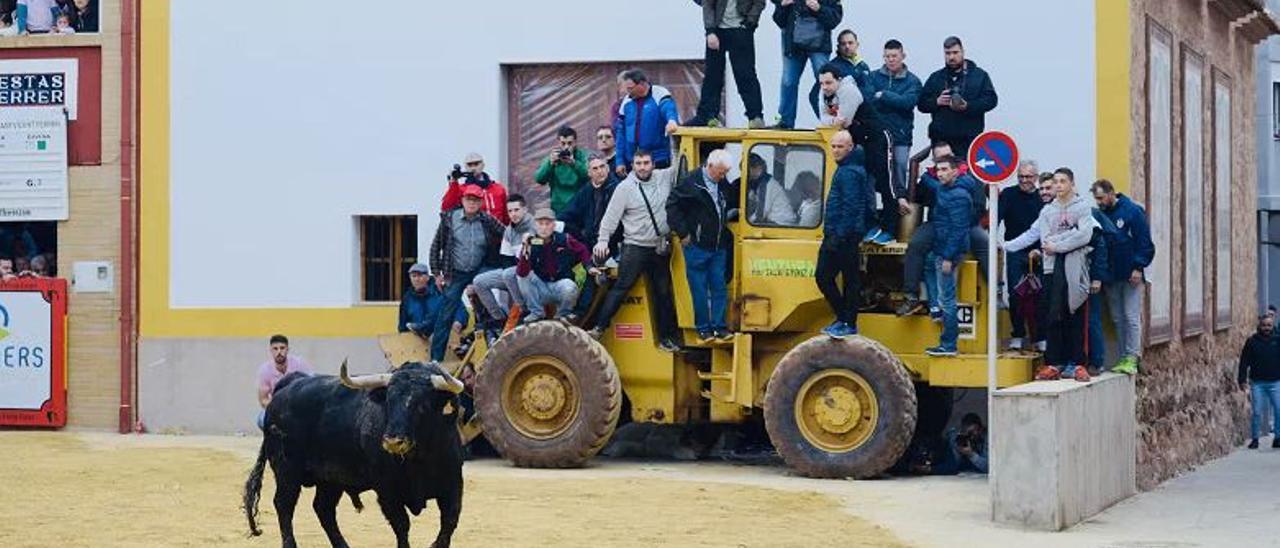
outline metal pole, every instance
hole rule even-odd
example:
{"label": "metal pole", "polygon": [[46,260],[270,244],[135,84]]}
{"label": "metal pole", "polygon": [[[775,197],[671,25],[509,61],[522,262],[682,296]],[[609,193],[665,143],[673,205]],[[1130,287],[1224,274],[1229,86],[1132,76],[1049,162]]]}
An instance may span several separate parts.
{"label": "metal pole", "polygon": [[987,273],[987,343],[988,367],[987,378],[988,454],[992,453],[993,435],[996,430],[994,424],[994,393],[996,389],[998,314],[997,291],[998,279],[996,266],[998,262],[996,239],[998,230],[998,198],[999,184],[988,184],[989,228],[987,251],[988,258]]}

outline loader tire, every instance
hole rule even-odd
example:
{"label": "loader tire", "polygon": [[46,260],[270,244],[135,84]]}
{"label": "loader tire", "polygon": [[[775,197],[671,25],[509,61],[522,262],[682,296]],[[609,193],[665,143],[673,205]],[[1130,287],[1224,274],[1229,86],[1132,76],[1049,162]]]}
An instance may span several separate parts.
{"label": "loader tire", "polygon": [[517,466],[535,468],[579,468],[604,447],[614,431],[622,406],[621,384],[615,363],[602,346],[580,329],[555,321],[542,321],[517,328],[499,339],[488,353],[477,375],[475,386],[476,401],[485,436],[498,452]]}
{"label": "loader tire", "polygon": [[766,429],[777,451],[787,464],[800,475],[817,478],[871,478],[886,472],[907,449],[916,425],[917,405],[914,387],[904,366],[885,346],[860,335],[841,340],[819,335],[794,348],[785,355],[773,372],[767,386],[764,411]]}

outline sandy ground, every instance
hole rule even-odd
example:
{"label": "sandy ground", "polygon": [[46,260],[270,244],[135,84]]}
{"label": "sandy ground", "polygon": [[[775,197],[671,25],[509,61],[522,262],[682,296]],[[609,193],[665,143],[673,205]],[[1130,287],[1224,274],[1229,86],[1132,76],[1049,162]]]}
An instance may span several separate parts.
{"label": "sandy ground", "polygon": [[[258,439],[19,432],[0,432],[0,490],[0,547],[96,546],[230,546],[263,547],[278,545],[278,531],[269,501],[273,487],[269,476],[264,487],[263,538],[246,538],[246,524],[239,506],[239,491],[256,450]],[[652,475],[648,477],[587,471],[522,471],[493,460],[467,464],[463,515],[454,546],[593,546],[818,546],[839,538],[842,546],[906,546],[884,529],[845,513],[837,497],[800,490],[783,490],[713,481],[690,481]],[[366,511],[358,515],[346,500],[340,505],[339,522],[352,545],[385,546],[394,543],[391,531],[376,508],[372,492],[365,494]],[[304,494],[294,521],[301,545],[328,546]],[[437,530],[434,505],[413,521],[413,543],[426,546]]]}

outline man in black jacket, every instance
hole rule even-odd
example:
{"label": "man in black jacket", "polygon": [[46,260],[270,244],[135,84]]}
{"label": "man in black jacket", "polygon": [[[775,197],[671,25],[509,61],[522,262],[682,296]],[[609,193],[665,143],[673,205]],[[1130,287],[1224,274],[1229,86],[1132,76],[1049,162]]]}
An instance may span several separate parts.
{"label": "man in black jacket", "polygon": [[[590,248],[594,248],[598,239],[599,225],[617,185],[607,161],[598,156],[593,156],[588,163],[589,184],[581,187],[558,218],[564,223],[564,232]],[[588,311],[596,289],[596,280],[588,279],[584,284],[573,313],[577,316],[583,316]],[[609,241],[610,256],[617,256],[622,239],[620,231],[616,231]]]}
{"label": "man in black jacket", "polygon": [[810,64],[815,81],[821,67],[826,64],[831,51],[831,31],[841,22],[843,11],[839,0],[771,0],[776,4],[772,17],[782,32],[783,61],[777,127],[783,129],[793,128],[797,111],[797,96],[800,77],[806,63]]}
{"label": "man in black jacket", "polygon": [[727,196],[726,175],[734,163],[731,157],[724,149],[716,149],[709,154],[704,167],[689,174],[671,193],[666,203],[668,221],[671,231],[681,239],[683,245],[686,273],[692,297],[696,332],[701,343],[732,340],[733,334],[727,330],[727,284],[725,275],[727,252],[732,244],[731,233],[726,225],[732,201]]}
{"label": "man in black jacket", "polygon": [[700,100],[695,117],[689,120],[685,126],[704,126],[718,119],[721,107],[721,97],[725,80],[725,66],[726,56],[731,56],[734,78],[746,110],[749,128],[760,128],[764,126],[761,90],[755,66],[754,33],[765,5],[765,0],[702,0],[702,6],[706,44],[703,81]]}
{"label": "man in black jacket", "polygon": [[953,151],[958,158],[967,158],[969,145],[985,128],[985,113],[994,109],[998,103],[998,97],[988,74],[972,61],[966,59],[962,42],[958,37],[952,36],[945,39],[944,44],[945,67],[931,74],[924,85],[916,108],[932,117],[928,132],[931,141],[946,141],[952,145]]}
{"label": "man in black jacket", "polygon": [[[1239,363],[1238,382],[1242,388],[1250,387],[1252,401],[1251,440],[1247,448],[1254,449],[1258,448],[1258,440],[1262,432],[1265,409],[1269,404],[1274,424],[1280,410],[1280,338],[1274,334],[1275,318],[1264,314],[1259,320],[1257,332],[1248,339],[1243,347]],[[1273,436],[1272,448],[1280,448],[1280,436]]]}
{"label": "man in black jacket", "polygon": [[[1008,344],[1009,350],[1021,350],[1025,348],[1044,348],[1046,321],[1044,315],[1044,307],[1037,307],[1032,304],[1024,303],[1015,290],[1025,275],[1032,274],[1044,284],[1042,269],[1039,264],[1040,251],[1037,243],[1025,249],[1006,253],[1006,278],[1009,289],[1009,314],[1011,322],[1011,338]],[[1004,224],[1006,240],[1011,240],[1023,234],[1036,222],[1043,205],[1037,185],[1039,175],[1037,163],[1033,160],[1023,160],[1017,170],[1017,185],[1006,188],[999,193],[999,222]],[[1036,312],[1033,317],[1026,317],[1022,311],[1033,307]],[[1031,341],[1023,341],[1029,337]]]}

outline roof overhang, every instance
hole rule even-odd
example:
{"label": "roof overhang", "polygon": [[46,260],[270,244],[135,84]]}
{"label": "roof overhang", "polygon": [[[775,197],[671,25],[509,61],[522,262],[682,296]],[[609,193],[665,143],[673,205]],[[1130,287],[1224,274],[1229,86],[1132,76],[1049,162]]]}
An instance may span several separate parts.
{"label": "roof overhang", "polygon": [[1272,12],[1267,9],[1263,0],[1208,0],[1209,6],[1221,12],[1231,21],[1230,28],[1253,44],[1260,42],[1273,35],[1280,34],[1280,25]]}

